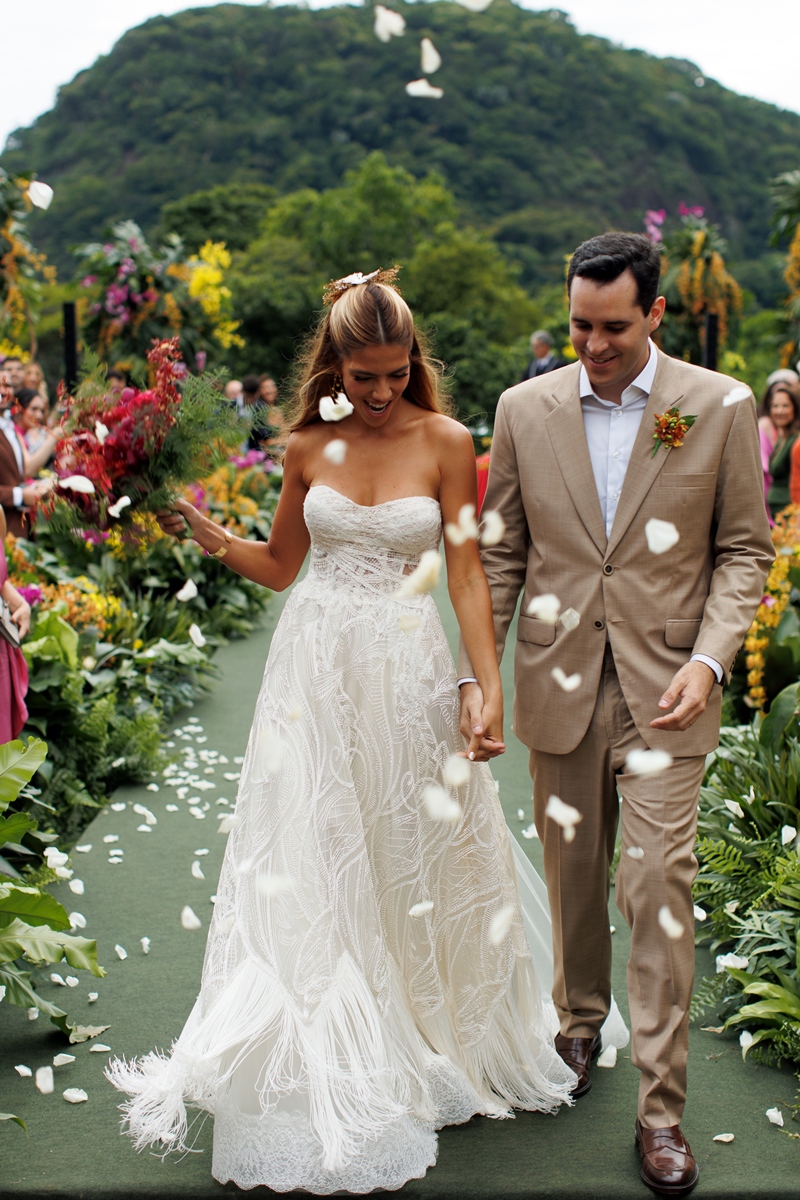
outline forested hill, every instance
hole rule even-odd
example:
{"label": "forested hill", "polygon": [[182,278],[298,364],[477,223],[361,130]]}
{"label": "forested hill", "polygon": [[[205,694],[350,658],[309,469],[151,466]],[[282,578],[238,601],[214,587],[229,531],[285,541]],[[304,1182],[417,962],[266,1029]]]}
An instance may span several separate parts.
{"label": "forested hill", "polygon": [[[231,3],[153,19],[124,35],[112,51],[61,89],[55,109],[12,137],[0,164],[13,171],[34,170],[56,188],[56,201],[31,230],[39,246],[62,265],[69,261],[67,246],[97,237],[110,218],[133,217],[152,230],[164,202],[215,184],[240,180],[267,182],[283,192],[306,185],[322,189],[340,182],[343,172],[376,148],[417,175],[438,168],[472,220],[491,225],[499,242],[510,243],[530,282],[557,274],[565,246],[610,225],[640,228],[644,208],[700,203],[724,227],[734,259],[755,259],[764,252],[769,220],[768,180],[800,163],[800,116],[729,92],[708,79],[701,87],[691,63],[658,59],[576,31],[562,12],[530,12],[503,0],[477,15],[447,0],[428,3],[391,3],[407,20],[407,34],[384,45],[373,35],[373,8],[242,7]],[[441,100],[409,98],[403,85],[420,76],[419,42],[427,34],[445,60],[431,82],[445,89]]]}

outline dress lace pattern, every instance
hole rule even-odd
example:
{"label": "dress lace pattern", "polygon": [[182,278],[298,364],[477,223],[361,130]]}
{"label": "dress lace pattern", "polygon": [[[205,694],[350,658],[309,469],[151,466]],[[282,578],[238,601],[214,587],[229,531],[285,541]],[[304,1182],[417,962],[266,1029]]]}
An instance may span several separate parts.
{"label": "dress lace pattern", "polygon": [[[312,542],[310,570],[289,597],[273,639],[246,754],[209,937],[199,997],[171,1053],[111,1062],[108,1078],[130,1097],[122,1107],[136,1147],[186,1148],[188,1103],[215,1115],[212,1175],[222,1183],[324,1194],[398,1188],[436,1162],[436,1128],[476,1115],[509,1116],[514,1107],[550,1112],[566,1100],[575,1078],[555,1054],[523,923],[511,845],[490,770],[477,764],[457,796],[463,813],[455,824],[431,820],[422,798],[425,786],[442,783],[442,766],[461,747],[454,664],[431,596],[396,599],[397,589],[423,553],[441,542],[439,503],[419,495],[365,508],[324,485],[308,492],[304,511]],[[508,934],[496,945],[490,936],[491,920],[507,905],[515,912]],[[410,910],[421,901],[433,902],[429,912],[411,917]]]}

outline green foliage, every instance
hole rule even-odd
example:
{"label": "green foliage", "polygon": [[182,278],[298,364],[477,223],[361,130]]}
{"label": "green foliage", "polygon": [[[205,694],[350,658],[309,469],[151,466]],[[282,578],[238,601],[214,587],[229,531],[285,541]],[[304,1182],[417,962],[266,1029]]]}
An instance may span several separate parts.
{"label": "green foliage", "polygon": [[[477,15],[451,3],[407,4],[397,0],[408,25],[406,36],[383,46],[374,36],[372,7],[218,6],[156,17],[124,35],[110,53],[61,89],[56,106],[27,130],[17,131],[1,161],[10,171],[40,170],[56,188],[56,201],[34,224],[37,242],[69,270],[67,247],[95,237],[102,224],[128,213],[146,229],[154,229],[162,206],[199,189],[258,182],[284,193],[306,187],[328,189],[376,148],[416,175],[436,168],[474,221],[491,222],[514,218],[504,231],[503,247],[524,265],[526,287],[559,281],[563,255],[586,235],[610,227],[639,229],[643,210],[654,205],[703,204],[712,220],[721,221],[737,260],[759,257],[768,233],[767,179],[796,166],[800,117],[729,92],[711,80],[698,90],[692,64],[622,49],[597,37],[579,35],[561,10],[534,12],[501,0]],[[435,80],[446,89],[441,102],[407,97],[403,84],[419,75],[419,39],[430,35],[445,58]]]}
{"label": "green foliage", "polygon": [[230,251],[244,250],[256,237],[267,210],[277,195],[275,188],[259,183],[237,183],[217,186],[167,203],[161,209],[162,237],[174,233],[178,235],[189,253],[196,255],[206,241],[223,242]]}

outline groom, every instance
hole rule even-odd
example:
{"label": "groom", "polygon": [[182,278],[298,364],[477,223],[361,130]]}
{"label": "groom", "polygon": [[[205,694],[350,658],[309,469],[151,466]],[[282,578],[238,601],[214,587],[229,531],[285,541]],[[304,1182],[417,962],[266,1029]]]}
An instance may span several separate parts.
{"label": "groom", "polygon": [[[773,553],[765,510],[755,408],[751,395],[735,401],[735,381],[663,355],[649,339],[662,320],[666,302],[658,294],[660,258],[657,248],[642,235],[609,233],[579,245],[569,266],[570,332],[579,363],[507,390],[498,403],[485,508],[499,511],[507,525],[503,542],[481,552],[492,595],[498,655],[502,653],[521,591],[515,653],[514,732],[530,749],[536,827],[541,838],[553,925],[555,972],[553,998],[561,1021],[556,1050],[578,1075],[575,1097],[591,1087],[590,1070],[610,1001],[609,871],[621,812],[623,849],[616,877],[616,901],[632,931],[628,984],[632,1029],[632,1060],[641,1072],[636,1133],[643,1181],[657,1194],[684,1196],[696,1184],[698,1169],[680,1127],[686,1092],[688,1017],[694,966],[692,886],[697,805],[706,754],[717,746],[722,688],[757,608]],[[478,759],[491,747],[480,723],[482,697],[462,645],[459,664],[463,732]],[[526,611],[532,598],[553,592],[581,621],[552,624]],[[636,774],[626,761],[631,751],[668,750],[673,764],[658,775]],[[572,842],[545,812],[553,794],[582,814]],[[652,518],[675,525],[680,540],[663,554],[649,549],[647,525]],[[655,439],[656,418],[670,412],[694,423]],[[555,667],[582,676],[578,689],[565,692],[551,674]]]}

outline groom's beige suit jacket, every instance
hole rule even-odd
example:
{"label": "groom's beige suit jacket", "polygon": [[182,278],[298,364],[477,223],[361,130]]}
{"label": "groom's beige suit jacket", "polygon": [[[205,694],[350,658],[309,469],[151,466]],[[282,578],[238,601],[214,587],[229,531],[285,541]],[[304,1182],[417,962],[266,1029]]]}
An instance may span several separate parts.
{"label": "groom's beige suit jacket", "polygon": [[[681,757],[704,754],[717,746],[722,688],[714,687],[705,713],[684,733],[651,730],[649,722],[662,713],[656,705],[677,670],[698,652],[720,663],[727,679],[760,600],[773,551],[765,509],[755,407],[752,397],[726,405],[723,400],[735,385],[731,379],[659,354],[654,382],[632,452],[611,531],[607,539],[584,429],[577,364],[509,389],[498,402],[484,510],[499,510],[507,529],[502,542],[481,552],[492,596],[498,659],[502,654],[521,590],[523,594],[515,647],[514,733],[531,748],[564,755],[580,744],[592,718],[608,639],[626,702],[645,744]],[[680,447],[653,449],[654,416],[674,406],[697,419]],[[573,632],[525,614],[530,600],[543,593],[556,593],[563,609],[574,608],[581,623]],[[681,538],[671,551],[657,555],[649,551],[645,526],[653,518],[675,524]],[[582,674],[582,685],[568,694],[551,677],[553,667]],[[472,669],[462,643],[458,674],[471,675]]]}

